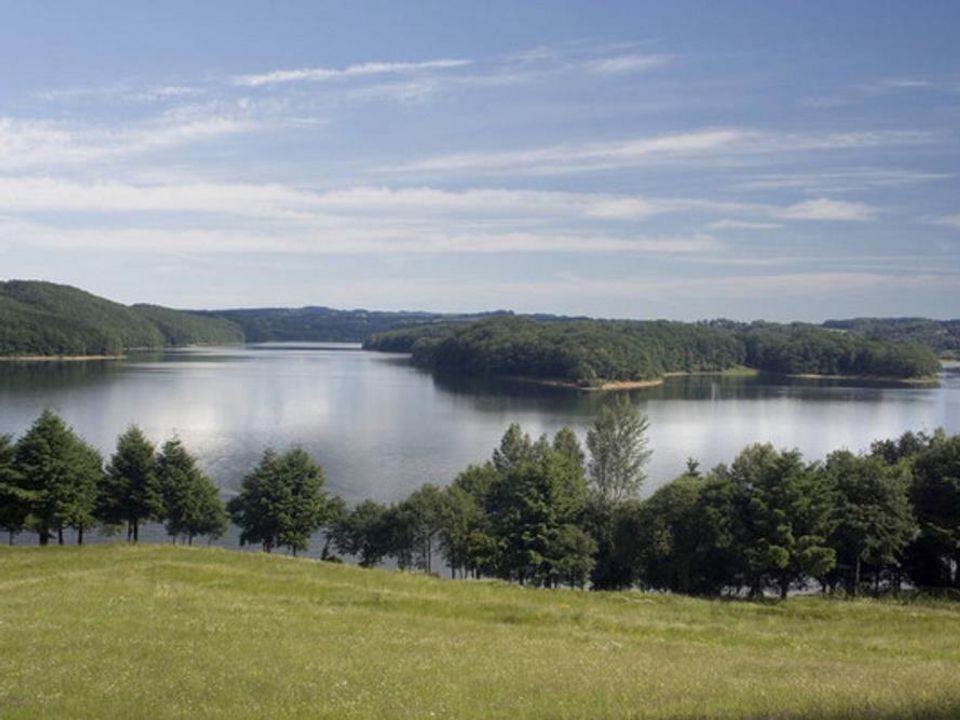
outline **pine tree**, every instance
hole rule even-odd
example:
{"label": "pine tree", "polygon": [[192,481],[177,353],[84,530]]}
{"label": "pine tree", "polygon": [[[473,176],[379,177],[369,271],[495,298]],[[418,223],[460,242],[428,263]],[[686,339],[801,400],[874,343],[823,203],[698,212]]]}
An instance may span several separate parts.
{"label": "pine tree", "polygon": [[98,518],[107,525],[127,524],[127,539],[138,542],[140,524],[145,521],[163,521],[164,507],[162,492],[157,478],[155,447],[136,425],[132,425],[118,438],[116,451],[111,458],[98,504]]}
{"label": "pine tree", "polygon": [[205,535],[215,538],[221,536],[227,529],[227,516],[219,497],[216,486],[198,469],[196,460],[183,446],[179,438],[166,442],[157,460],[157,476],[164,502],[165,525],[168,534],[176,541],[176,537],[185,536],[189,545],[196,536]]}
{"label": "pine tree", "polygon": [[17,444],[15,455],[18,490],[17,494],[27,509],[25,524],[36,531],[41,545],[48,544],[52,532],[56,531],[59,543],[63,544],[63,529],[75,526],[80,532],[78,539],[82,540],[82,530],[92,524],[95,498],[100,478],[100,457],[94,450],[80,440],[68,426],[52,411],[46,409]]}

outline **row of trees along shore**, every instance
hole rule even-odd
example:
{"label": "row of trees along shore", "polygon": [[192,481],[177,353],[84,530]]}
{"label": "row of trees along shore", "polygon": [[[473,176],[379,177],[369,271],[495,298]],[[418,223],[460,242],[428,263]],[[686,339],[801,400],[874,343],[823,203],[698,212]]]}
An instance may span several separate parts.
{"label": "row of trees along shore", "polygon": [[432,571],[439,555],[455,577],[487,577],[542,587],[637,588],[705,596],[780,594],[811,587],[854,595],[865,590],[900,589],[902,582],[929,589],[960,589],[960,435],[907,433],[897,439],[875,441],[866,454],[837,449],[819,462],[807,463],[798,451],[757,444],[744,448],[732,462],[702,473],[696,461],[688,460],[685,472],[644,499],[639,497],[648,458],[647,419],[623,396],[603,406],[587,436],[585,450],[569,427],[535,440],[512,424],[487,462],[464,469],[447,488],[426,484],[402,501],[387,505],[368,499],[351,508],[325,493],[323,469],[301,448],[282,453],[268,449],[225,508],[215,488],[177,438],[166,442],[158,451],[135,425],[122,434],[108,463],[50,411],[45,412],[18,441],[0,436],[0,526],[14,536],[25,529],[37,533],[42,545],[74,528],[79,543],[91,528],[123,533],[135,543],[143,522],[162,522],[173,540],[222,536],[230,518],[240,529],[240,543],[300,553],[320,530],[324,559],[337,561],[339,552],[369,567],[391,558],[399,568]]}
{"label": "row of trees along shore", "polygon": [[669,373],[712,372],[743,366],[768,373],[913,379],[933,377],[939,370],[939,361],[931,350],[915,343],[873,339],[840,330],[831,330],[807,324],[745,323],[723,320],[688,323],[668,321],[539,320],[517,317],[498,317],[470,323],[436,323],[397,329],[373,335],[364,345],[371,350],[412,353],[414,363],[437,371],[455,374],[509,376],[565,381],[587,387],[609,381],[641,381],[658,379]]}

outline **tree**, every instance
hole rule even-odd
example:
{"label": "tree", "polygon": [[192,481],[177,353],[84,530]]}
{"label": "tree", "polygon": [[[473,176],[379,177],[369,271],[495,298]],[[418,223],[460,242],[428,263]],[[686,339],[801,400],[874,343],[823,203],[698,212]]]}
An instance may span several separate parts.
{"label": "tree", "polygon": [[328,519],[326,496],[323,489],[324,479],[322,470],[303,449],[295,448],[280,456],[270,448],[265,451],[258,466],[243,480],[240,493],[229,501],[227,508],[232,520],[241,528],[241,544],[258,543],[269,553],[276,546],[286,547],[294,554],[307,549],[310,536]]}
{"label": "tree", "polygon": [[494,450],[492,460],[493,466],[503,476],[516,467],[532,459],[534,454],[533,444],[528,434],[524,433],[520,425],[513,422],[505,433],[498,448]]}
{"label": "tree", "polygon": [[803,463],[799,451],[778,452],[769,444],[756,444],[742,450],[728,470],[721,468],[717,471],[733,484],[736,540],[746,562],[746,581],[753,595],[759,595],[765,586],[773,584],[779,588],[780,596],[785,597],[793,583],[809,577],[822,577],[834,567],[837,553],[825,543],[832,529],[832,497],[820,473]]}
{"label": "tree", "polygon": [[162,521],[164,517],[164,504],[162,492],[157,476],[155,447],[146,437],[138,426],[132,425],[118,438],[116,450],[107,466],[107,474],[99,500],[98,517],[107,526],[127,523],[127,540],[138,542],[140,523],[147,521]]}
{"label": "tree", "polygon": [[653,452],[647,448],[648,440],[646,435],[649,425],[647,418],[624,396],[619,396],[617,400],[606,404],[602,407],[593,427],[587,434],[587,446],[590,453],[589,472],[594,491],[607,502],[615,502],[636,496],[645,478],[643,468]]}
{"label": "tree", "polygon": [[76,437],[68,460],[71,470],[70,498],[60,514],[58,535],[62,535],[62,527],[70,527],[76,530],[78,544],[83,544],[84,532],[96,524],[96,511],[99,493],[105,477],[102,457],[98,450]]}
{"label": "tree", "polygon": [[899,566],[903,550],[916,536],[918,527],[908,499],[909,474],[904,464],[888,465],[878,456],[856,456],[845,449],[829,454],[822,469],[826,481],[834,496],[835,510],[835,525],[829,543],[837,552],[838,569],[850,593],[856,595],[860,587],[862,563],[873,565],[876,581],[883,568],[893,565]]}
{"label": "tree", "polygon": [[443,525],[443,510],[444,500],[442,492],[435,485],[425,484],[400,503],[397,509],[397,521],[403,528],[404,534],[409,538],[406,544],[412,555],[412,563],[428,573],[432,572],[432,560],[436,542]]}
{"label": "tree", "polygon": [[82,530],[92,522],[93,505],[100,471],[99,455],[79,439],[69,427],[52,411],[46,409],[17,444],[15,454],[18,489],[17,494],[28,510],[24,523],[37,532],[41,546],[48,544],[51,532],[56,530],[59,543],[63,545],[63,528],[76,527],[80,532],[77,539],[82,541]]}
{"label": "tree", "polygon": [[389,541],[386,522],[387,508],[374,500],[365,500],[341,516],[334,525],[332,531],[332,541],[337,550],[343,553],[357,557],[359,565],[363,567],[372,567],[381,561],[389,552]]}
{"label": "tree", "polygon": [[[572,460],[570,454],[556,451],[547,442],[539,442],[529,458],[503,465],[505,472],[499,472],[486,495],[484,508],[489,520],[489,533],[495,540],[495,574],[505,579],[515,579],[522,584],[527,581],[550,586],[567,579],[582,585],[583,573],[592,568],[592,557],[597,545],[578,528],[588,495],[582,467]],[[505,435],[504,442],[518,434],[512,426]]]}
{"label": "tree", "polygon": [[175,541],[178,536],[185,536],[189,545],[196,536],[208,535],[213,538],[221,537],[226,530],[228,519],[217,489],[210,479],[199,470],[195,459],[183,446],[179,438],[166,442],[158,458],[157,467],[157,476],[164,502],[164,514],[167,532]]}
{"label": "tree", "polygon": [[13,544],[14,537],[23,529],[29,509],[28,499],[20,485],[20,478],[15,466],[15,455],[16,447],[9,435],[0,435],[0,528],[8,533],[8,544]]}
{"label": "tree", "polygon": [[458,475],[450,486],[444,489],[440,523],[440,539],[442,551],[453,575],[459,569],[464,576],[467,572],[491,571],[495,564],[496,544],[490,533],[488,517],[485,511],[486,498],[493,483],[497,481],[499,476],[491,461],[480,466],[472,465]]}
{"label": "tree", "polygon": [[928,447],[917,456],[913,466],[913,478],[909,492],[920,527],[920,535],[909,550],[909,572],[916,584],[932,587],[960,587],[960,434],[948,438],[939,431]]}

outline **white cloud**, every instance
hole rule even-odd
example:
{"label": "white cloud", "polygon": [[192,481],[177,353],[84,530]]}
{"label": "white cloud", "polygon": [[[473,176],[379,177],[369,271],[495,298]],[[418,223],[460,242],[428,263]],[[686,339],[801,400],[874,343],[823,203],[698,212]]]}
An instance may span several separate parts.
{"label": "white cloud", "polygon": [[589,62],[586,66],[592,71],[605,74],[616,74],[643,71],[663,66],[671,60],[670,56],[661,54],[645,55],[628,54]]}
{"label": "white cloud", "polygon": [[768,132],[737,128],[715,128],[682,133],[599,142],[554,145],[508,151],[473,152],[438,155],[407,164],[385,168],[392,172],[443,173],[457,172],[531,174],[556,174],[611,170],[672,161],[710,158],[730,163],[747,158],[772,154],[843,151],[890,146],[909,146],[934,142],[940,135],[921,131],[885,131],[813,134]]}
{"label": "white cloud", "polygon": [[867,168],[854,168],[852,169],[816,172],[774,173],[757,175],[736,183],[737,189],[750,190],[800,189],[806,192],[833,193],[857,191],[867,188],[878,188],[912,186],[924,183],[950,179],[956,176],[950,173],[924,172],[903,169]]}
{"label": "white cloud", "polygon": [[749,221],[743,220],[724,218],[710,223],[707,227],[713,230],[735,229],[750,230],[761,230],[776,229],[783,226],[777,223]]}
{"label": "white cloud", "polygon": [[342,68],[326,68],[322,67],[272,71],[267,73],[242,75],[233,78],[233,83],[238,86],[255,87],[295,82],[320,82],[352,77],[377,75],[414,73],[429,70],[456,68],[469,65],[471,61],[462,59],[438,59],[418,62],[371,62],[353,65]]}
{"label": "white cloud", "polygon": [[144,123],[119,129],[71,125],[66,123],[37,120],[23,120],[0,116],[0,170],[9,171],[41,167],[45,168],[119,158],[198,141],[207,140],[250,131],[258,127],[254,121],[241,115],[204,114],[180,109]]}
{"label": "white cloud", "polygon": [[18,247],[72,249],[122,250],[131,252],[216,254],[221,253],[380,254],[545,253],[617,253],[663,255],[707,254],[720,248],[720,244],[708,235],[678,236],[617,236],[597,234],[568,234],[548,232],[494,232],[458,231],[428,226],[381,225],[358,220],[327,218],[300,227],[280,230],[171,228],[96,226],[92,227],[63,227],[0,218],[0,250]]}
{"label": "white cloud", "polygon": [[935,224],[953,228],[960,229],[960,214],[953,215],[947,215],[936,218],[931,221]]}
{"label": "white cloud", "polygon": [[822,221],[855,221],[859,222],[872,220],[878,212],[877,208],[861,203],[832,200],[827,198],[819,198],[794,204],[779,211],[778,216],[786,219]]}

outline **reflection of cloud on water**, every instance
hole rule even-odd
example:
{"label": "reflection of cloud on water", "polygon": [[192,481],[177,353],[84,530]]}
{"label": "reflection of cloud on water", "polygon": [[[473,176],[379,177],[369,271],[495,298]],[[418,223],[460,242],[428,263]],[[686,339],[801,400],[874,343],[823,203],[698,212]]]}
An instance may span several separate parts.
{"label": "reflection of cloud on water", "polygon": [[[387,501],[399,499],[426,481],[444,485],[468,464],[486,461],[510,422],[519,422],[533,437],[569,425],[583,438],[605,396],[527,385],[506,387],[500,382],[437,379],[410,366],[405,358],[357,351],[217,348],[173,353],[89,370],[60,372],[51,368],[16,374],[0,366],[0,432],[21,433],[46,406],[52,407],[97,447],[110,454],[118,434],[135,421],[158,443],[177,433],[227,495],[234,491],[268,444],[280,449],[300,444],[324,466],[329,489],[352,502],[368,496]],[[750,442],[769,441],[780,447],[800,447],[811,461],[836,448],[864,449],[875,439],[943,425],[953,432],[960,430],[960,375],[946,381],[941,388],[864,388],[835,383],[700,376],[670,379],[662,386],[629,393],[649,416],[652,459],[648,469],[648,492],[681,472],[688,455],[698,458],[703,469],[732,460],[735,453]]]}

